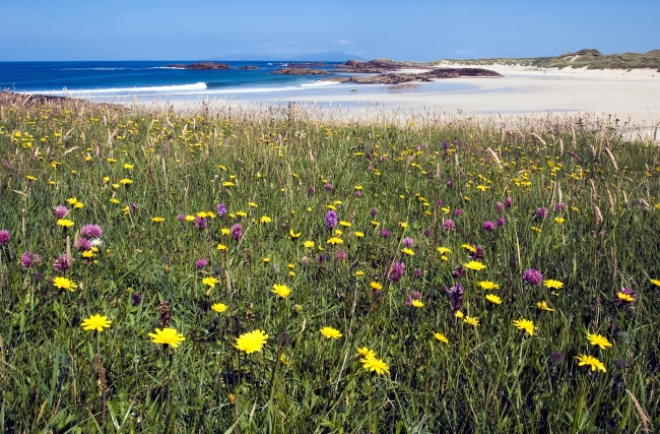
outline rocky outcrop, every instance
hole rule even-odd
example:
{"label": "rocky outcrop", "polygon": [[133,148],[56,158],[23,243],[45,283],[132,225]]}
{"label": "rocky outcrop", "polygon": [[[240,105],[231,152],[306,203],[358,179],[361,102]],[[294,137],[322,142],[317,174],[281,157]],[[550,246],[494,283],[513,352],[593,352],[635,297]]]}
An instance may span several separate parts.
{"label": "rocky outcrop", "polygon": [[413,74],[406,73],[394,74],[392,73],[368,76],[336,77],[326,79],[324,80],[343,83],[372,84],[396,84],[414,82],[429,82],[435,79],[441,79],[465,77],[502,77],[498,72],[480,68],[438,68],[425,73]]}
{"label": "rocky outcrop", "polygon": [[376,59],[369,61],[350,60],[337,66],[337,71],[341,72],[364,73],[382,73],[407,67],[409,66],[389,59],[380,58],[382,59]]}
{"label": "rocky outcrop", "polygon": [[250,65],[246,66],[238,67],[239,70],[257,70],[261,69],[257,66]]}
{"label": "rocky outcrop", "polygon": [[329,71],[309,68],[295,67],[287,67],[277,70],[273,71],[272,74],[281,75],[333,75],[333,73]]}
{"label": "rocky outcrop", "polygon": [[166,65],[165,67],[176,68],[180,68],[194,70],[223,70],[234,69],[229,65],[224,63],[210,62],[197,62],[199,63],[187,64],[189,65],[183,64],[178,63]]}

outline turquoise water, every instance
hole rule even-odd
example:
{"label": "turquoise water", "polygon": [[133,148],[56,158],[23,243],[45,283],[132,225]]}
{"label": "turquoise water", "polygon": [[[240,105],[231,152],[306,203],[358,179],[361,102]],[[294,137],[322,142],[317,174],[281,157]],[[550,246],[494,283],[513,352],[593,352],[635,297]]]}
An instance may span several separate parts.
{"label": "turquoise water", "polygon": [[[449,92],[467,90],[473,86],[448,82],[440,82],[399,86],[340,84],[323,81],[317,76],[296,76],[272,75],[273,71],[289,64],[288,62],[251,62],[225,61],[235,69],[227,70],[200,71],[165,67],[173,63],[193,63],[173,61],[128,61],[124,62],[0,62],[0,88],[18,92],[77,97],[95,101],[130,100],[137,99],[142,101],[161,100],[201,100],[209,98],[233,100],[268,101],[300,99],[311,100],[316,96],[332,94],[347,94],[351,92],[370,93],[397,93],[435,91],[445,91]],[[259,66],[259,70],[241,70],[236,68],[249,65]],[[326,62],[328,71],[337,63]]]}

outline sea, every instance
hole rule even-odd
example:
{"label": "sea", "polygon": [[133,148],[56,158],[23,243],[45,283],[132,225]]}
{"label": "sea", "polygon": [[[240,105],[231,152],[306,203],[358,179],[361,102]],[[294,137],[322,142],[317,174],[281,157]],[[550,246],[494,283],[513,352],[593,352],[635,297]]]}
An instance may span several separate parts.
{"label": "sea", "polygon": [[[226,70],[193,70],[167,66],[174,63],[190,64],[195,62],[187,61],[67,61],[63,62],[0,62],[0,89],[21,93],[76,97],[94,101],[116,101],[120,102],[166,100],[193,100],[213,99],[258,101],[313,100],[315,96],[331,94],[347,94],[358,91],[372,93],[422,92],[430,89],[429,84],[404,86],[339,84],[322,80],[325,76],[301,76],[273,75],[273,71],[297,63],[293,62],[253,61],[219,61],[228,64],[234,69]],[[431,85],[437,90],[456,91],[469,86],[444,82]],[[324,66],[314,66],[314,68],[333,70],[338,62],[324,62]],[[247,66],[255,66],[259,69],[250,70],[238,69]],[[350,75],[335,72],[335,76]]]}

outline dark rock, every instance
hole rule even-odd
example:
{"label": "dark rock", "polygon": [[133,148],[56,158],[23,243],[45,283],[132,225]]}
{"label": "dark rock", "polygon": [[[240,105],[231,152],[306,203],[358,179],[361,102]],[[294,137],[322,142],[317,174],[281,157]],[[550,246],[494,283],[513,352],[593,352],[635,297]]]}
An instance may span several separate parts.
{"label": "dark rock", "polygon": [[316,69],[296,67],[288,67],[277,70],[273,71],[272,74],[281,75],[333,75],[333,73],[329,71]]}
{"label": "dark rock", "polygon": [[224,63],[210,62],[197,62],[199,63],[188,64],[190,65],[180,64],[176,63],[167,65],[165,67],[177,68],[181,68],[195,70],[223,70],[234,69],[229,65]]}
{"label": "dark rock", "polygon": [[464,77],[502,77],[498,72],[480,68],[438,68],[425,73],[413,74],[400,73],[396,74],[391,73],[369,76],[335,77],[325,80],[330,81],[343,83],[374,84],[396,84],[412,82],[428,82],[434,79],[440,79]]}
{"label": "dark rock", "polygon": [[239,70],[256,70],[261,69],[257,66],[250,65],[246,66],[238,67]]}

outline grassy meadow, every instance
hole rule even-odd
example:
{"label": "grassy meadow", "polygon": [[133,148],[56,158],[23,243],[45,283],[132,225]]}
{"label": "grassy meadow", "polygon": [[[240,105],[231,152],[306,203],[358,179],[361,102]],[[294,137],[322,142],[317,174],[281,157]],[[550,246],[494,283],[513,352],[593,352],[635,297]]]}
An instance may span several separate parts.
{"label": "grassy meadow", "polygon": [[203,111],[188,114],[54,101],[31,102],[5,101],[0,110],[0,431],[10,433],[219,433],[644,433],[660,426],[660,243],[660,153],[656,144],[621,139],[615,124],[574,116],[523,117],[506,123],[465,117],[376,119],[369,123],[320,120],[284,110],[253,116]]}

